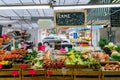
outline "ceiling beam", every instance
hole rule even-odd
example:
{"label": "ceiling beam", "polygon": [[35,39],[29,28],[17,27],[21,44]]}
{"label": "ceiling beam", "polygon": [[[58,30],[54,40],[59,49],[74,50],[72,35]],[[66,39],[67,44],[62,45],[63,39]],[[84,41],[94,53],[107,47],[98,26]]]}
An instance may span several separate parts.
{"label": "ceiling beam", "polygon": [[32,15],[28,9],[25,10],[30,14],[31,18],[32,16]]}
{"label": "ceiling beam", "polygon": [[40,5],[41,4],[41,0],[39,0]]}
{"label": "ceiling beam", "polygon": [[[6,6],[7,4],[4,0],[1,0]],[[5,16],[1,16],[4,17],[5,19]],[[10,17],[9,17],[10,19],[12,18]]]}
{"label": "ceiling beam", "polygon": [[22,20],[30,26],[32,26],[30,24],[26,22],[26,21],[23,16],[22,18],[15,10],[12,10],[17,16],[21,18],[21,20]]}
{"label": "ceiling beam", "polygon": [[78,4],[80,0],[78,0],[76,4]]}
{"label": "ceiling beam", "polygon": [[19,0],[22,5],[23,5],[23,4],[22,0]]}
{"label": "ceiling beam", "polygon": [[39,16],[40,18],[40,13],[38,9],[37,10]]}
{"label": "ceiling beam", "polygon": [[65,4],[65,0],[64,0],[63,4]]}
{"label": "ceiling beam", "polygon": [[34,0],[31,1],[35,4],[36,4]]}
{"label": "ceiling beam", "polygon": [[43,8],[42,10],[45,17],[45,12]]}
{"label": "ceiling beam", "polygon": [[[28,11],[30,10],[25,9],[29,14],[32,18],[32,14]],[[23,5],[23,4],[22,0],[19,0],[22,5]]]}
{"label": "ceiling beam", "polygon": [[[37,12],[40,17],[40,13],[38,9],[36,9]],[[35,0],[32,0],[34,4],[37,4],[33,1]],[[40,4],[42,2],[39,0]]]}
{"label": "ceiling beam", "polygon": [[59,6],[60,4],[60,0],[59,1]]}
{"label": "ceiling beam", "polygon": [[12,19],[9,17],[7,17],[0,15],[0,17]]}
{"label": "ceiling beam", "polygon": [[4,0],[1,0],[6,6],[7,4]]}
{"label": "ceiling beam", "polygon": [[[29,14],[32,18],[32,15],[29,10],[26,9],[26,10]],[[25,19],[24,21],[31,27],[34,25],[31,26],[30,23],[28,23]],[[23,4],[22,0],[19,0],[22,5],[23,5]],[[33,0],[31,1],[35,2]]]}

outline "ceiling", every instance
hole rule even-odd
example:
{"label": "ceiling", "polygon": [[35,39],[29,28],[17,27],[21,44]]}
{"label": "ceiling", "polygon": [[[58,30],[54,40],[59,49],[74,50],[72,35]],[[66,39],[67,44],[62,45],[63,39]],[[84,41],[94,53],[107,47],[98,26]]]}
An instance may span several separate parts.
{"label": "ceiling", "polygon": [[[37,22],[36,20],[39,19],[53,19],[54,11],[51,7],[50,9],[33,9],[17,10],[0,10],[0,20],[17,20],[13,25],[13,27],[17,28],[21,28],[21,27],[25,28],[34,27],[38,27]],[[73,5],[88,4],[102,4],[100,3],[104,4],[105,2],[105,4],[108,3],[120,3],[120,0],[111,0],[113,1],[109,0],[56,0],[55,6],[56,5]],[[107,23],[108,21],[109,23],[109,19],[107,15],[104,15],[109,13],[109,9],[108,8],[106,9],[101,9],[101,12],[99,9],[99,13],[97,9],[88,10],[88,24],[92,23],[91,22],[91,20],[96,19],[97,19],[97,22],[94,21],[94,24],[101,24],[105,23],[105,19]],[[35,4],[33,5],[40,4],[49,4],[51,0],[0,0],[0,5],[8,6],[9,5],[28,5]],[[107,16],[106,17],[106,18],[103,17]]]}

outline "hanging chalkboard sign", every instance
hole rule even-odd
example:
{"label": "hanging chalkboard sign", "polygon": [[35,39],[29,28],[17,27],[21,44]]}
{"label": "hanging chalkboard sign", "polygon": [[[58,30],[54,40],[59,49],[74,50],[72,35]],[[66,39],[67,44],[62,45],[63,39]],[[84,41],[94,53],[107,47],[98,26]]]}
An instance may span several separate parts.
{"label": "hanging chalkboard sign", "polygon": [[74,10],[70,10],[68,11],[55,11],[54,14],[54,21],[55,27],[68,27],[81,26],[85,26],[86,22],[86,11],[85,10],[79,11],[80,10],[76,11]]}
{"label": "hanging chalkboard sign", "polygon": [[3,25],[0,25],[0,37],[2,35],[2,31]]}
{"label": "hanging chalkboard sign", "polygon": [[111,16],[111,27],[120,27],[120,7],[116,7],[118,8],[111,8],[110,10],[111,14],[110,18]]}

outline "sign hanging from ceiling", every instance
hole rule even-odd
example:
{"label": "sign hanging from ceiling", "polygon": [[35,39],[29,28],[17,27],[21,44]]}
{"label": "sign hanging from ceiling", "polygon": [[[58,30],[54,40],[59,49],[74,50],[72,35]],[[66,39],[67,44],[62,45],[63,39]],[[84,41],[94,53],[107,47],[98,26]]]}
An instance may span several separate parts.
{"label": "sign hanging from ceiling", "polygon": [[74,10],[68,10],[66,11],[54,11],[54,26],[57,27],[71,27],[82,26],[86,26],[86,10],[76,10],[78,11]]}
{"label": "sign hanging from ceiling", "polygon": [[120,27],[120,7],[115,7],[117,8],[110,8],[110,13],[111,13],[110,17],[111,21],[110,19],[111,25],[111,27]]}
{"label": "sign hanging from ceiling", "polygon": [[51,20],[52,19],[39,19],[38,22],[39,28],[42,29],[46,29],[53,28],[52,25],[53,24]]}

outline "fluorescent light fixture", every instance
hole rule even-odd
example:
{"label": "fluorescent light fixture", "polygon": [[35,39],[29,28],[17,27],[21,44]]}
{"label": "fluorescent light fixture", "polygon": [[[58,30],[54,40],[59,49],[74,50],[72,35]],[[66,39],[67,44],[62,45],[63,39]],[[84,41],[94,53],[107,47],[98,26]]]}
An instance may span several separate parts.
{"label": "fluorescent light fixture", "polygon": [[86,9],[99,8],[105,8],[116,7],[120,7],[120,4],[107,4],[103,5],[75,5],[73,6],[71,5],[69,6],[70,5],[66,6],[62,5],[64,6],[56,6],[55,5],[54,10],[64,10],[68,9],[66,10],[71,9]]}
{"label": "fluorescent light fixture", "polygon": [[17,5],[15,6],[0,6],[0,10],[4,10],[17,9],[49,9],[51,7],[48,5],[43,6],[45,5],[40,6],[42,5],[32,6],[33,5],[29,6],[30,5],[23,6],[19,5],[21,6]]}

